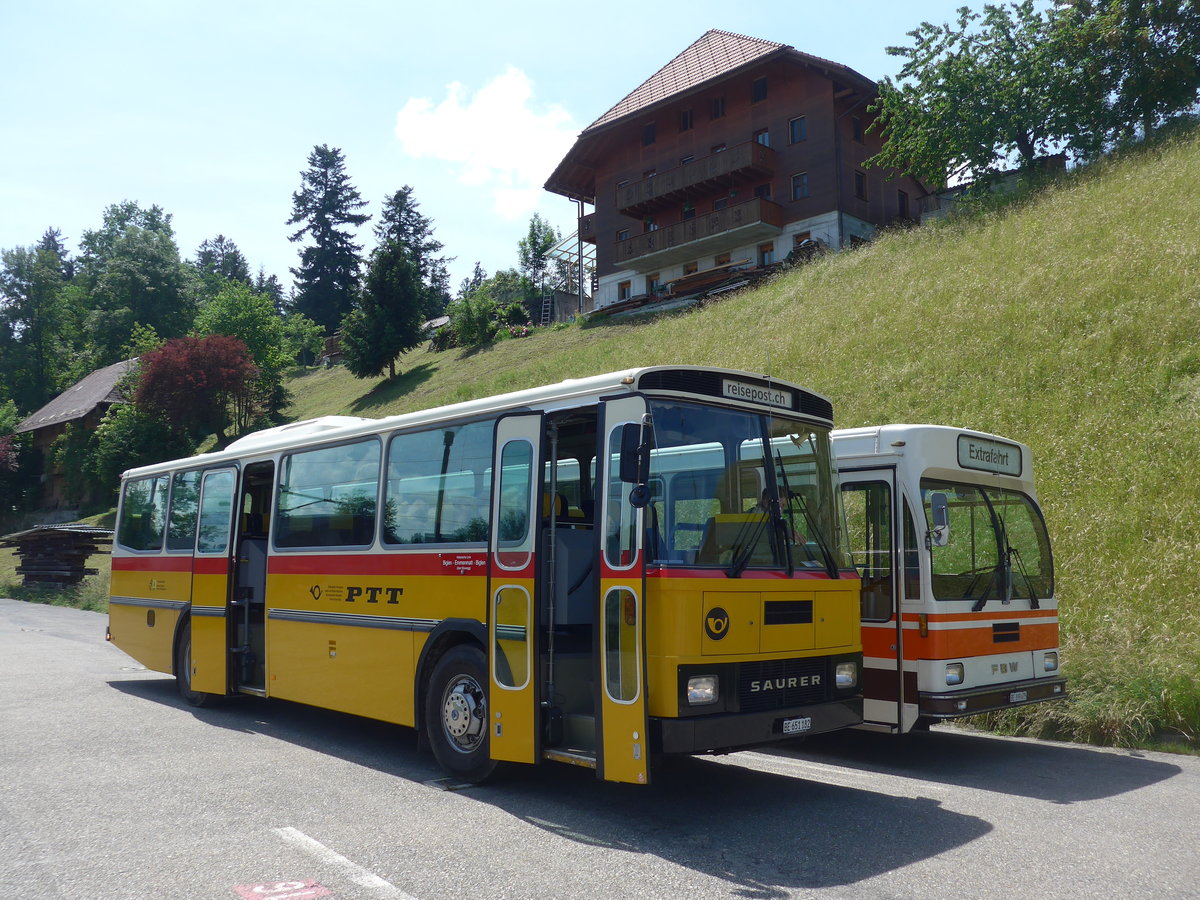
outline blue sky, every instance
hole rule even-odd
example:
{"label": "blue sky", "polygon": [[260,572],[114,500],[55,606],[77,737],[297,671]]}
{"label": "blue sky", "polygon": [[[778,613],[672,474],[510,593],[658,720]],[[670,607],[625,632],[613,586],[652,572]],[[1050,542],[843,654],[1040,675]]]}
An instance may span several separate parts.
{"label": "blue sky", "polygon": [[[581,130],[708,29],[717,28],[779,42],[848,65],[872,79],[895,75],[900,62],[884,51],[922,21],[949,22],[964,0],[739,3],[702,0],[567,5],[506,0],[485,3],[237,0],[133,0],[20,2],[0,0],[0,248],[33,245],[48,227],[59,227],[74,251],[84,230],[99,228],[104,207],[127,199],[170,212],[182,255],[192,258],[199,243],[220,233],[236,242],[255,271],[261,266],[289,286],[301,245],[288,242],[291,199],[314,144],[341,147],[351,180],[376,215],[384,197],[408,183],[450,257],[453,288],[480,262],[488,272],[516,265],[516,245],[535,210],[567,234],[574,231],[575,205],[540,188]],[[373,243],[369,223],[358,236],[367,250]]]}

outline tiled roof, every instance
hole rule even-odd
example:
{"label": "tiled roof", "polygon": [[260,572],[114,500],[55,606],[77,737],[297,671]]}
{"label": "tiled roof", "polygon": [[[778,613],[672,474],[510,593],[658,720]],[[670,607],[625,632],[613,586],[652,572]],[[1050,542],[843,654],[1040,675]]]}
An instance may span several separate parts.
{"label": "tiled roof", "polygon": [[740,67],[758,58],[788,47],[784,44],[713,29],[704,34],[584,130],[584,133],[652,105],[665,98],[688,90],[733,69]]}
{"label": "tiled roof", "polygon": [[136,363],[137,359],[129,359],[95,371],[62,393],[17,425],[16,433],[33,431],[52,425],[71,421],[84,417],[99,404],[117,402],[120,398],[115,390],[118,382]]}

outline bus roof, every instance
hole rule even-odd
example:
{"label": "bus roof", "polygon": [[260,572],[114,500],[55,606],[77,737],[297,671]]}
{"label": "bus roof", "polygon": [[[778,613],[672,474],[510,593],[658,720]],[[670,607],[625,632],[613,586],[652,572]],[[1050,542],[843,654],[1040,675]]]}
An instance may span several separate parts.
{"label": "bus roof", "polygon": [[840,467],[869,460],[879,460],[884,457],[905,457],[922,472],[961,478],[970,472],[980,476],[1007,476],[1029,484],[1033,482],[1032,452],[1027,445],[998,435],[944,425],[914,424],[889,424],[885,425],[833,430],[832,435],[834,451]]}
{"label": "bus roof", "polygon": [[[722,402],[762,409],[786,409],[796,415],[832,424],[832,405],[825,397],[786,380],[739,370],[697,366],[650,366],[638,367],[541,386],[383,418],[325,416],[258,431],[237,440],[220,451],[143,466],[126,471],[122,477],[140,476],[182,467],[190,468],[217,465],[247,457],[263,457],[286,449],[444,421],[528,408],[549,411],[566,408],[611,395],[646,390],[654,393],[707,394]],[[709,382],[734,386],[714,388]],[[793,405],[784,407],[784,398]]]}

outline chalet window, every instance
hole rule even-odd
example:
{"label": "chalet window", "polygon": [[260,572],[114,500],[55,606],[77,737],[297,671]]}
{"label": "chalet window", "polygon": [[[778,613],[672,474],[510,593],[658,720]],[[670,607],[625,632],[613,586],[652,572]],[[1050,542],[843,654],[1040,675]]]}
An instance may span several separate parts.
{"label": "chalet window", "polygon": [[616,240],[619,242],[624,241],[629,239],[630,235],[629,229],[622,229],[617,231],[616,236]]}
{"label": "chalet window", "polygon": [[698,269],[698,262],[694,261],[683,264],[682,272],[684,276],[695,273]]}
{"label": "chalet window", "polygon": [[618,284],[618,300],[628,300],[631,296],[631,281],[623,281]]}
{"label": "chalet window", "polygon": [[795,143],[803,141],[807,139],[806,116],[800,116],[789,120],[789,139],[790,143]]}
{"label": "chalet window", "polygon": [[793,247],[799,247],[804,242],[811,239],[811,231],[803,231],[793,235]]}
{"label": "chalet window", "polygon": [[728,197],[719,197],[714,199],[713,204],[713,210],[718,211],[726,208],[728,204]]}
{"label": "chalet window", "polygon": [[656,127],[654,122],[643,125],[642,146],[648,146],[654,144],[656,141]]}
{"label": "chalet window", "polygon": [[765,100],[768,94],[767,83],[767,78],[764,76],[754,80],[752,83],[751,96],[751,102],[756,103]]}
{"label": "chalet window", "polygon": [[682,220],[687,220],[695,217],[696,211],[694,204],[689,201],[683,204],[681,216]]}
{"label": "chalet window", "polygon": [[855,197],[861,200],[867,200],[867,182],[866,175],[860,171],[855,171],[854,176],[854,189]]}
{"label": "chalet window", "polygon": [[644,220],[643,224],[644,228],[644,232],[651,232],[657,230],[658,226],[655,220],[652,216],[647,216]]}
{"label": "chalet window", "polygon": [[731,255],[729,252],[725,252],[714,257],[714,265],[717,266],[726,265],[730,263],[731,259]]}
{"label": "chalet window", "polygon": [[771,198],[771,186],[769,182],[755,187],[754,192],[754,196],[759,199],[770,200]]}
{"label": "chalet window", "polygon": [[714,97],[710,101],[710,118],[715,120],[725,116],[725,96]]}
{"label": "chalet window", "polygon": [[769,147],[769,129],[761,129],[753,133],[753,138],[755,142],[763,146]]}
{"label": "chalet window", "polygon": [[692,129],[693,125],[693,109],[688,109],[686,110],[681,110],[679,116],[679,131],[687,131]]}
{"label": "chalet window", "polygon": [[864,135],[861,117],[852,117],[851,120],[853,140],[860,143],[864,142]]}
{"label": "chalet window", "polygon": [[898,200],[898,215],[903,218],[908,218],[909,214],[909,200],[907,192],[899,189],[897,198]]}
{"label": "chalet window", "polygon": [[791,199],[794,201],[801,200],[809,197],[809,193],[808,172],[801,172],[793,175],[791,181]]}
{"label": "chalet window", "polygon": [[660,273],[653,273],[653,274],[646,276],[646,294],[654,294],[660,287]]}
{"label": "chalet window", "polygon": [[774,242],[763,244],[758,246],[758,264],[762,266],[771,265],[774,261],[774,257],[775,253]]}

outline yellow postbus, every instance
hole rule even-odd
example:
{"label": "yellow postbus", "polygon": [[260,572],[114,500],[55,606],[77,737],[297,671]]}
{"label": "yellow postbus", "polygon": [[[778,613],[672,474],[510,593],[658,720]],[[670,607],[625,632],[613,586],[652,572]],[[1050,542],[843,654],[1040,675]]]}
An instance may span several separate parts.
{"label": "yellow postbus", "polygon": [[383,419],[328,417],[269,429],[240,439],[223,451],[131,470],[123,476],[114,552],[109,631],[115,644],[150,669],[175,674],[182,695],[194,705],[229,695],[269,696],[415,727],[446,771],[465,781],[482,781],[498,763],[555,760],[592,768],[604,779],[645,784],[656,756],[730,751],[861,723],[859,581],[848,552],[830,439],[832,408],[826,399],[797,385],[737,371],[690,367],[646,367]]}

